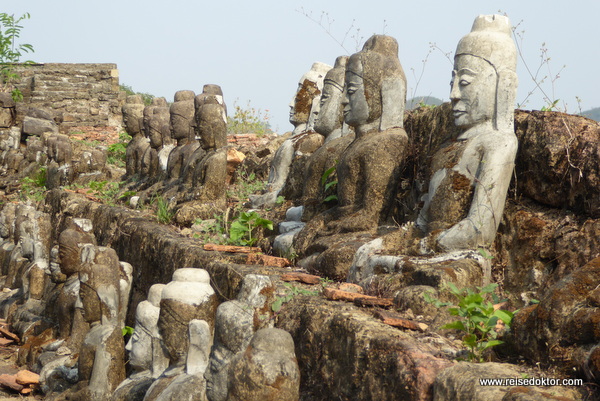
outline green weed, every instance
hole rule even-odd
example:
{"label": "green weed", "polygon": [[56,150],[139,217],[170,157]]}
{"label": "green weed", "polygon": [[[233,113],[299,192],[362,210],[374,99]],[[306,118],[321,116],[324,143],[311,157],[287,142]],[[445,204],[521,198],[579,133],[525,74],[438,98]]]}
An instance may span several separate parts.
{"label": "green weed", "polygon": [[[322,202],[325,203],[336,201],[338,200],[336,193],[337,186],[338,180],[333,178],[336,171],[337,165],[337,160],[334,165],[328,169],[323,172],[321,179],[321,184],[324,188],[325,197]],[[329,190],[329,196],[327,194]]]}
{"label": "green weed", "polygon": [[229,231],[229,239],[232,244],[244,246],[252,246],[258,239],[252,235],[255,229],[262,227],[273,231],[273,222],[270,220],[262,218],[257,212],[253,211],[251,212],[244,212],[240,213],[239,217],[232,222]]}
{"label": "green weed", "polygon": [[119,167],[125,167],[126,157],[126,151],[127,145],[132,138],[131,136],[124,132],[119,134],[119,142],[109,145],[107,149],[107,163],[115,165]]}
{"label": "green weed", "polygon": [[272,311],[276,313],[280,311],[283,305],[284,304],[290,301],[295,297],[299,295],[308,295],[315,296],[321,294],[317,291],[313,291],[301,288],[289,283],[282,283],[287,287],[288,291],[287,291],[286,295],[276,297],[275,301],[271,304]]}
{"label": "green weed", "polygon": [[156,206],[156,214],[158,222],[164,224],[170,224],[174,216],[174,212],[169,209],[169,203],[164,197],[156,195],[153,199],[153,202]]}
{"label": "green weed", "polygon": [[455,329],[460,331],[464,334],[462,338],[463,345],[469,349],[468,361],[483,362],[483,352],[504,342],[497,339],[498,334],[495,329],[499,319],[508,327],[510,327],[514,313],[509,311],[494,308],[494,304],[486,299],[490,293],[496,304],[500,302],[493,292],[498,286],[493,283],[483,287],[476,287],[477,291],[467,288],[459,290],[454,284],[449,283],[447,288],[457,301],[457,305],[441,301],[426,293],[424,297],[426,301],[431,303],[437,307],[448,307],[448,312],[453,316],[458,316],[460,319],[440,327],[444,329]]}

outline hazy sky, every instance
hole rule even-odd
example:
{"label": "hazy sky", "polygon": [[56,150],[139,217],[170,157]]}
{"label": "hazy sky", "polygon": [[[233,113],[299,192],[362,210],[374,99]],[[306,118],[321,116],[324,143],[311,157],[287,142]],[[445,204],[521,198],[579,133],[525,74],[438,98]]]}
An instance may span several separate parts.
{"label": "hazy sky", "polygon": [[[288,121],[289,104],[301,76],[316,60],[332,64],[337,56],[357,52],[368,37],[374,33],[394,36],[399,41],[400,59],[408,79],[408,97],[430,95],[448,100],[451,65],[444,53],[453,52],[459,39],[469,31],[475,17],[480,14],[506,13],[522,35],[521,52],[531,73],[539,72],[540,85],[552,100],[560,99],[559,105],[572,113],[600,106],[600,0],[547,1],[527,0],[455,0],[404,1],[303,0],[206,1],[198,0],[106,0],[100,1],[70,0],[15,0],[3,3],[0,12],[19,15],[29,11],[32,19],[25,21],[20,42],[34,45],[35,53],[29,57],[37,62],[91,63],[116,63],[120,72],[120,82],[138,91],[166,97],[170,102],[177,90],[190,89],[199,93],[205,83],[221,84],[230,113],[235,102],[268,111],[273,127],[282,133],[292,128]],[[518,71],[520,82],[517,103],[522,104],[536,85],[520,60]],[[545,103],[538,89],[522,108],[539,110]],[[323,16],[321,27],[303,14],[309,14],[318,21]],[[338,44],[348,31],[343,47]],[[545,42],[546,57],[540,50]],[[432,43],[438,46],[430,53]]]}

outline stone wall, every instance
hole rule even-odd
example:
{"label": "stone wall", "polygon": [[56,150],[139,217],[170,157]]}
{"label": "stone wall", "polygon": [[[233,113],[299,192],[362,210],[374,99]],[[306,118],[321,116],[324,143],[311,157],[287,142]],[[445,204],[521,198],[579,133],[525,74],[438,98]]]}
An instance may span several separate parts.
{"label": "stone wall", "polygon": [[66,133],[90,130],[97,131],[120,132],[122,124],[122,118],[121,107],[124,101],[125,94],[119,90],[119,75],[116,64],[109,63],[101,64],[77,64],[48,63],[44,64],[23,65],[15,67],[15,72],[20,75],[21,81],[17,85],[24,97],[17,107],[17,124],[22,121],[24,113],[28,107],[43,108],[53,112],[60,125],[61,132]]}

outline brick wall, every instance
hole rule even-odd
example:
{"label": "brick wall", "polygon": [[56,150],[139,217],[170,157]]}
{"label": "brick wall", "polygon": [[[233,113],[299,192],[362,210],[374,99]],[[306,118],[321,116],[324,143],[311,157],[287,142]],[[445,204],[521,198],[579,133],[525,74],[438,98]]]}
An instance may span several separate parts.
{"label": "brick wall", "polygon": [[17,108],[17,122],[21,122],[28,106],[46,109],[54,113],[61,120],[60,131],[66,133],[90,130],[98,132],[106,131],[112,134],[120,132],[122,124],[122,116],[121,109],[125,96],[119,89],[119,76],[116,64],[77,64],[48,63],[15,67],[15,72],[20,75],[21,81],[17,85],[24,95],[24,99]]}

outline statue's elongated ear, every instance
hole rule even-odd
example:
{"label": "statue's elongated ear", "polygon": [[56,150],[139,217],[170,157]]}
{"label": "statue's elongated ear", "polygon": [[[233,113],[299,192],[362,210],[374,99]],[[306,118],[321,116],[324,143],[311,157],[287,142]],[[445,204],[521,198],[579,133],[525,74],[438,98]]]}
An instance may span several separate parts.
{"label": "statue's elongated ear", "polygon": [[383,131],[393,127],[403,128],[403,122],[406,99],[406,81],[401,77],[389,77],[384,79],[381,85],[382,113],[380,125],[380,130]]}
{"label": "statue's elongated ear", "polygon": [[496,129],[502,131],[514,131],[514,111],[518,82],[518,78],[516,72],[509,70],[503,70],[498,73],[498,77],[496,95],[495,126]]}

